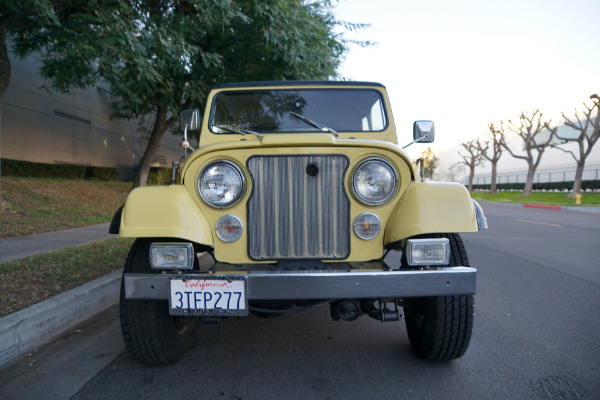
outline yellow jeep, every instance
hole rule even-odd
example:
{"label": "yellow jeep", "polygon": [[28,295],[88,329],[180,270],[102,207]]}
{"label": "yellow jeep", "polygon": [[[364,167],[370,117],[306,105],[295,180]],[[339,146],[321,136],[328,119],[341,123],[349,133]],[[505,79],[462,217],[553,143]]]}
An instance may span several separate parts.
{"label": "yellow jeep", "polygon": [[[248,316],[272,317],[329,303],[332,319],[351,321],[365,314],[381,321],[398,321],[404,312],[409,340],[418,356],[431,360],[446,360],[461,357],[469,345],[473,321],[476,269],[471,267],[459,233],[486,229],[485,215],[460,184],[425,182],[398,142],[386,88],[379,83],[334,81],[289,81],[222,84],[210,92],[202,124],[198,110],[183,110],[180,116],[186,156],[181,163],[174,163],[172,185],[136,188],[114,217],[111,232],[137,238],[125,263],[120,302],[123,337],[130,355],[145,363],[162,365],[177,362],[193,341],[198,323],[216,323],[225,318]],[[435,134],[432,121],[416,121],[413,130],[413,142],[432,142]],[[200,130],[199,149],[189,147],[187,134]]]}

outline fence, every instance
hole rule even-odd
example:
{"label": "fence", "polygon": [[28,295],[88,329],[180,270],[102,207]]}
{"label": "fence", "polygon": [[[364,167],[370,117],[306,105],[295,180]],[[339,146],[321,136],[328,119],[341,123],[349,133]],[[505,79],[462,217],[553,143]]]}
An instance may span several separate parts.
{"label": "fence", "polygon": [[[575,168],[570,169],[554,170],[545,170],[537,172],[534,176],[534,183],[561,182],[574,181],[575,177]],[[497,184],[506,183],[525,183],[527,178],[527,173],[526,172],[502,173],[497,173]],[[600,166],[594,166],[592,167],[586,167],[583,172],[582,180],[596,180],[600,179]],[[474,185],[491,184],[491,174],[484,175],[475,175],[473,182]],[[466,186],[468,183],[468,177],[466,177],[463,182]]]}

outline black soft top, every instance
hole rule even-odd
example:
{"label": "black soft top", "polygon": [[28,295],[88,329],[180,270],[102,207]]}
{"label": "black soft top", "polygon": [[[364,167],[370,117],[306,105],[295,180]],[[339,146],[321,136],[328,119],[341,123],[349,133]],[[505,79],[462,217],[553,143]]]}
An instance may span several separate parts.
{"label": "black soft top", "polygon": [[245,82],[225,83],[214,86],[213,89],[232,88],[242,88],[262,86],[269,86],[273,87],[284,86],[312,86],[316,85],[329,86],[376,86],[385,88],[385,86],[379,83],[374,82],[356,81],[337,81],[317,80],[313,81],[307,80],[291,80],[289,81],[267,81]]}

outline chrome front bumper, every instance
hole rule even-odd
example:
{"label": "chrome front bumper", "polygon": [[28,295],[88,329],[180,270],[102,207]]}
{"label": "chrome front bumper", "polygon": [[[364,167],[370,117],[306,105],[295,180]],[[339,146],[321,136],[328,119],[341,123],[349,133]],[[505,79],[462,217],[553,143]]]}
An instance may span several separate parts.
{"label": "chrome front bumper", "polygon": [[[346,272],[261,272],[243,273],[235,272],[230,274],[237,277],[243,276],[247,280],[247,300],[302,300],[392,298],[456,295],[475,294],[477,269],[469,267],[445,267],[440,269],[400,271],[370,271],[362,270]],[[195,279],[199,276],[227,276],[228,274],[220,271],[214,274],[137,274],[129,273],[124,275],[125,295],[127,299],[167,300],[170,294],[170,279]]]}

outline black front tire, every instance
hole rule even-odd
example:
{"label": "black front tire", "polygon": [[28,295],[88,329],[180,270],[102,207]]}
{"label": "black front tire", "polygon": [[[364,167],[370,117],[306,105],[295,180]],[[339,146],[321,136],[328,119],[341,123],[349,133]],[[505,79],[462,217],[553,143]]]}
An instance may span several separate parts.
{"label": "black front tire", "polygon": [[[444,361],[458,358],[464,355],[469,345],[472,333],[474,314],[474,295],[459,295],[457,296],[444,296],[404,299],[405,321],[410,343],[418,356],[427,360],[436,361]],[[462,240],[458,234],[434,234],[426,237],[447,237],[450,241],[451,253],[449,266],[469,266],[467,254]]]}
{"label": "black front tire", "polygon": [[[129,300],[125,298],[124,278],[121,282],[120,305],[121,328],[126,348],[130,355],[141,362],[151,365],[166,365],[173,364],[180,360],[188,349],[194,345],[196,318],[192,317],[175,317],[170,315],[168,301],[162,300]],[[130,251],[125,265],[124,272],[150,273],[149,249],[153,239],[136,239]]]}

